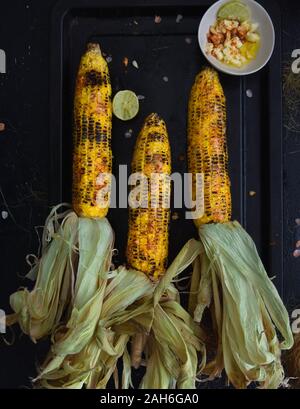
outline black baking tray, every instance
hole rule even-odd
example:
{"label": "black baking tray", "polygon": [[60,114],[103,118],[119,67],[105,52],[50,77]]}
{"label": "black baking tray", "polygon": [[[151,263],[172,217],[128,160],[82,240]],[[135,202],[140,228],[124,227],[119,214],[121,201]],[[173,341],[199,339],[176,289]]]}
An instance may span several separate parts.
{"label": "black baking tray", "polygon": [[[146,115],[154,111],[159,113],[166,121],[171,142],[173,171],[182,173],[186,171],[186,129],[188,96],[196,73],[207,63],[200,50],[197,39],[197,31],[200,19],[213,1],[205,0],[157,0],[153,1],[139,0],[106,0],[63,0],[55,7],[52,18],[50,98],[50,126],[51,187],[50,196],[52,204],[71,200],[72,107],[75,79],[81,55],[89,41],[99,41],[102,51],[112,59],[109,64],[113,93],[121,89],[131,89],[146,98],[140,102],[140,111],[136,119],[125,123],[114,118],[112,147],[114,160],[114,173],[118,176],[118,164],[130,164],[136,136]],[[279,292],[283,294],[283,253],[282,134],[281,77],[281,22],[279,8],[270,0],[259,1],[267,10],[272,18],[277,35],[274,52],[268,65],[258,73],[245,77],[238,77],[220,74],[227,100],[229,160],[233,202],[233,217],[241,222],[253,238],[264,263]],[[169,258],[170,262],[189,238],[198,236],[192,222],[184,219],[185,209],[173,209],[180,218],[171,221]],[[110,210],[108,217],[116,233],[116,248],[120,251],[116,263],[123,263],[127,232],[127,209],[117,208]],[[128,70],[124,69],[122,61],[125,56],[129,59]],[[131,138],[124,137],[128,129],[134,130]],[[130,63],[136,59],[139,69],[134,68]],[[155,16],[161,16],[161,23],[154,23]],[[175,22],[178,14],[184,16],[180,22]],[[247,89],[252,91],[252,99],[247,96]],[[248,193],[254,191],[254,196]]]}

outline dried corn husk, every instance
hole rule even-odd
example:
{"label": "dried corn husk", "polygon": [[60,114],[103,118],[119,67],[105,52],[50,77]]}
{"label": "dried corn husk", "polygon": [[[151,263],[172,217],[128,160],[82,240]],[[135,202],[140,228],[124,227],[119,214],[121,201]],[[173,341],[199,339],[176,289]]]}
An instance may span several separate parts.
{"label": "dried corn husk", "polygon": [[79,218],[78,229],[78,263],[76,279],[74,289],[74,298],[69,319],[66,324],[59,327],[54,333],[53,338],[54,342],[52,348],[53,359],[48,358],[45,372],[50,372],[58,366],[63,365],[68,374],[72,369],[72,364],[71,360],[64,362],[64,356],[68,355],[69,351],[74,351],[73,354],[79,354],[83,355],[83,351],[88,342],[93,336],[99,321],[103,301],[111,262],[114,238],[113,232],[109,223],[106,218],[100,219]]}
{"label": "dried corn husk", "polygon": [[[101,279],[98,271],[94,270],[93,274],[90,274],[90,278],[99,277],[98,288],[94,288],[94,294],[84,303],[80,296],[81,290],[76,295],[71,317],[67,325],[55,333],[50,353],[37,380],[42,387],[51,388],[80,388],[84,386],[88,388],[104,388],[114,372],[119,357],[123,355],[130,335],[134,331],[135,317],[144,314],[149,315],[151,320],[152,305],[145,303],[138,308],[130,308],[135,301],[153,291],[151,283],[143,274],[121,267],[111,274],[115,277],[107,284],[108,275]],[[127,320],[132,320],[131,325],[125,326]],[[78,303],[82,305],[81,309],[77,307]],[[78,337],[81,342],[75,342]]]}
{"label": "dried corn husk", "polygon": [[191,239],[183,248],[160,281],[155,290],[154,295],[154,316],[149,339],[146,345],[145,351],[146,355],[146,373],[141,382],[140,388],[151,389],[164,389],[168,388],[187,389],[194,389],[198,370],[198,352],[200,356],[200,370],[205,366],[206,354],[205,347],[202,341],[202,331],[196,326],[191,317],[180,304],[179,294],[173,285],[172,280],[189,266],[195,259],[200,250],[199,242]]}
{"label": "dried corn husk", "polygon": [[78,218],[74,212],[70,210],[58,213],[59,208],[67,205],[60,205],[53,208],[45,224],[42,240],[42,252],[41,257],[29,273],[28,277],[36,280],[33,290],[29,291],[27,288],[23,288],[12,294],[10,298],[10,304],[15,313],[7,317],[7,324],[11,325],[18,322],[23,332],[29,335],[34,342],[39,339],[49,334],[54,327],[60,322],[63,313],[71,297],[71,286],[73,271],[73,265],[76,252]]}
{"label": "dried corn husk", "polygon": [[[138,334],[150,335],[146,347],[146,357],[147,365],[146,374],[140,386],[150,388],[176,387],[181,388],[189,388],[194,387],[197,373],[197,351],[204,352],[204,347],[200,340],[200,329],[193,322],[190,316],[179,304],[177,291],[171,283],[174,277],[193,261],[199,252],[199,243],[193,240],[189,243],[184,248],[169,268],[163,279],[156,285],[149,280],[144,273],[122,267],[110,273],[105,289],[104,294],[96,296],[94,306],[99,314],[98,319],[92,322],[89,316],[83,311],[76,311],[77,320],[88,323],[90,331],[76,335],[78,324],[68,325],[61,332],[56,334],[51,352],[36,381],[40,386],[48,388],[105,388],[111,376],[116,374],[116,367],[119,359],[123,359],[122,388],[128,388],[131,384],[131,364],[127,347],[128,341]],[[76,347],[75,337],[80,335],[82,340],[80,348]],[[114,377],[118,386],[118,376]]]}
{"label": "dried corn husk", "polygon": [[[274,285],[268,277],[260,259],[253,241],[237,221],[221,224],[209,224],[199,227],[199,234],[202,246],[201,257],[195,260],[189,309],[194,313],[195,322],[201,322],[205,308],[210,308],[215,328],[215,335],[218,341],[215,359],[206,366],[205,371],[211,378],[219,376],[224,368],[230,382],[237,388],[245,388],[250,382],[258,382],[262,388],[278,388],[284,378],[284,373],[281,363],[281,350],[292,348],[293,339],[289,323],[289,317]],[[276,327],[282,336],[282,342],[277,336]]]}

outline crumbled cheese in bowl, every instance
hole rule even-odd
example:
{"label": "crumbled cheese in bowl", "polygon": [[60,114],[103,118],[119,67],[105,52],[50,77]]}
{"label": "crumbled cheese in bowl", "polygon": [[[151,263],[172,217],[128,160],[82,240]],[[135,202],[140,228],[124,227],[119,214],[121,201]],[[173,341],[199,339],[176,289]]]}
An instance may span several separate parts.
{"label": "crumbled cheese in bowl", "polygon": [[255,58],[260,44],[260,36],[258,32],[258,24],[247,21],[240,22],[239,20],[218,19],[215,24],[211,26],[208,34],[207,35],[206,53],[214,57],[225,64],[240,68]]}

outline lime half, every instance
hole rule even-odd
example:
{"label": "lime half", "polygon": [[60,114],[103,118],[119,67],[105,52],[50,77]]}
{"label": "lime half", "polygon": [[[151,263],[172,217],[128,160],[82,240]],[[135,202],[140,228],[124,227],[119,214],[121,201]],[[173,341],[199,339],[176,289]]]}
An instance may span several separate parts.
{"label": "lime half", "polygon": [[113,99],[113,112],[116,117],[124,121],[132,119],[136,116],[139,110],[139,101],[137,95],[133,91],[129,90],[124,90],[117,92]]}
{"label": "lime half", "polygon": [[230,19],[238,20],[241,22],[248,20],[250,20],[250,11],[247,5],[239,1],[231,1],[229,2],[224,4],[219,10],[217,15],[218,19]]}

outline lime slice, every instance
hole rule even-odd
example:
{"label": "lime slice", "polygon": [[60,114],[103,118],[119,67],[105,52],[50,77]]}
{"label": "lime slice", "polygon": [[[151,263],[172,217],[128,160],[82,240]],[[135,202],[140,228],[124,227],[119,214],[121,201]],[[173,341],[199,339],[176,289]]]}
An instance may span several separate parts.
{"label": "lime slice", "polygon": [[133,91],[127,90],[124,90],[117,92],[113,99],[113,112],[116,117],[124,121],[130,120],[136,116],[139,110],[139,101],[137,95]]}
{"label": "lime slice", "polygon": [[229,2],[224,4],[219,10],[217,16],[220,19],[228,19],[232,20],[233,19],[238,20],[241,22],[248,20],[250,20],[250,11],[247,5],[239,1],[231,1]]}

